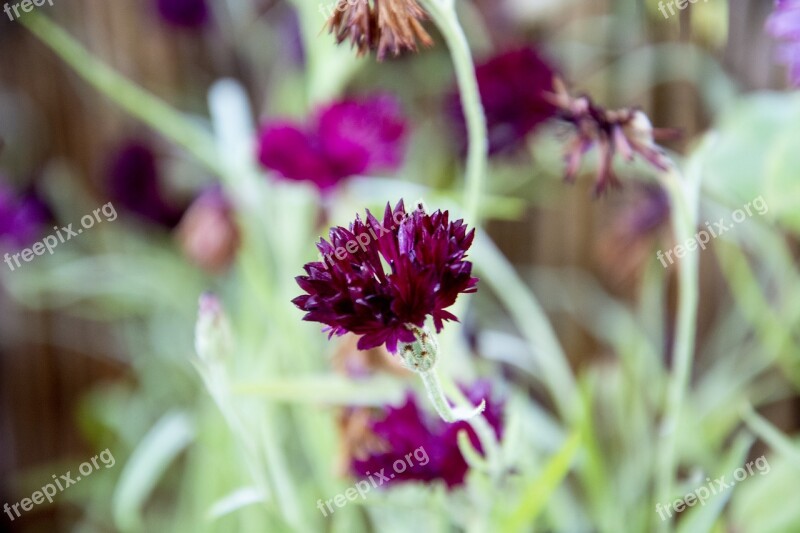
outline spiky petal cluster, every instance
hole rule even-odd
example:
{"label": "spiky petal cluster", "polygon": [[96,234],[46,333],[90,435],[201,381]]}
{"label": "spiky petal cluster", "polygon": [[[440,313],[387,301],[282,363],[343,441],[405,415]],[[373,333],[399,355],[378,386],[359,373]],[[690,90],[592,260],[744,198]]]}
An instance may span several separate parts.
{"label": "spiky petal cluster", "polygon": [[654,143],[654,138],[663,138],[674,134],[668,130],[657,130],[653,128],[647,116],[640,110],[633,108],[625,108],[617,110],[608,110],[594,104],[590,97],[585,95],[574,97],[570,96],[561,80],[555,80],[555,92],[549,96],[551,100],[559,109],[560,118],[572,124],[575,130],[574,136],[568,144],[565,156],[566,162],[565,180],[573,182],[580,168],[583,157],[595,144],[599,154],[599,162],[595,190],[595,194],[601,194],[610,185],[616,187],[620,184],[613,171],[612,165],[615,154],[619,154],[627,161],[632,161],[636,152],[652,165],[661,170],[666,170],[669,162],[663,151]]}
{"label": "spiky petal cluster", "polygon": [[[413,481],[432,482],[441,479],[450,490],[463,484],[468,470],[468,465],[458,446],[458,433],[465,429],[472,444],[479,452],[483,451],[477,436],[466,421],[449,424],[436,417],[427,417],[414,396],[409,394],[404,405],[397,407],[388,406],[378,413],[371,413],[366,422],[362,419],[361,424],[367,423],[366,437],[350,445],[355,448],[351,461],[351,470],[355,476],[366,476],[370,473],[385,471],[387,476],[394,472],[394,482]],[[484,415],[498,438],[502,438],[502,423],[503,403],[491,399],[491,387],[487,381],[479,381],[469,390],[463,390],[472,403],[482,398],[488,399]],[[410,460],[410,465],[401,473],[394,468],[395,461],[402,460],[407,456]]]}
{"label": "spiky petal cluster", "polygon": [[330,242],[321,239],[317,246],[323,260],[304,265],[306,275],[297,277],[298,284],[307,293],[294,299],[293,304],[307,312],[303,320],[319,322],[328,326],[329,337],[350,332],[361,336],[357,348],[364,350],[385,344],[392,353],[396,353],[398,341],[413,342],[414,336],[406,324],[423,327],[426,317],[431,316],[437,331],[442,329],[444,321],[459,319],[445,309],[454,303],[459,294],[476,292],[477,279],[471,276],[472,264],[464,259],[474,237],[474,230],[468,231],[463,220],[450,221],[448,211],[426,214],[421,207],[407,214],[402,199],[393,210],[387,202],[382,223],[368,211],[365,223],[358,216],[349,228],[335,227],[329,231]]}
{"label": "spiky petal cluster", "polygon": [[372,50],[377,50],[377,59],[381,62],[389,51],[396,57],[404,51],[417,52],[417,39],[425,46],[433,46],[433,41],[420,23],[428,16],[415,0],[372,0],[372,6],[369,0],[338,0],[334,11],[327,24],[330,33],[334,34],[338,44],[349,39],[360,57]]}
{"label": "spiky petal cluster", "polygon": [[785,41],[777,50],[778,60],[789,66],[789,76],[791,83],[795,86],[800,86],[800,0],[777,0],[775,4],[775,9],[766,22],[766,31],[776,38]]}

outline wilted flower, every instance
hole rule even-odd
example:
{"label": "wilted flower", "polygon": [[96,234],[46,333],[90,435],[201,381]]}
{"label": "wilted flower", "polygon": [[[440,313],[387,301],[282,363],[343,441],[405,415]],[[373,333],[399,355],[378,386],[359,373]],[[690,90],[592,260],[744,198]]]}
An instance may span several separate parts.
{"label": "wilted flower", "polygon": [[[474,237],[474,229],[468,232],[463,220],[450,221],[448,212],[437,211],[429,216],[420,208],[407,215],[402,199],[393,210],[387,202],[382,226],[368,210],[366,224],[358,217],[349,229],[337,226],[329,231],[330,243],[322,239],[317,246],[323,260],[305,264],[306,275],[297,277],[298,284],[307,293],[294,299],[292,303],[306,312],[304,320],[325,323],[330,337],[350,332],[362,336],[357,347],[363,350],[385,344],[391,353],[396,353],[398,341],[413,343],[416,337],[407,325],[423,326],[427,316],[432,316],[437,332],[442,329],[444,320],[457,320],[456,316],[445,310],[454,303],[459,294],[476,292],[477,279],[471,276],[472,264],[464,259]],[[390,271],[384,271],[384,262]]]}
{"label": "wilted flower", "polygon": [[767,31],[774,37],[786,41],[778,49],[778,59],[789,67],[789,77],[792,84],[800,87],[800,0],[776,0],[775,5],[775,10],[768,18],[766,24]]}
{"label": "wilted flower", "polygon": [[204,191],[191,205],[183,217],[177,229],[177,238],[185,255],[195,264],[211,273],[220,273],[227,269],[233,260],[239,245],[239,231],[233,216],[232,207],[217,185]]}
{"label": "wilted flower", "polygon": [[[523,146],[526,138],[538,125],[553,117],[556,111],[555,106],[546,98],[546,94],[553,91],[554,70],[534,49],[528,47],[509,51],[491,58],[475,68],[480,94],[487,122],[489,149],[490,155],[513,151]],[[467,133],[465,120],[461,105],[460,94],[456,91],[450,96],[449,105],[457,129],[459,145],[462,152],[466,150],[467,142]]]}
{"label": "wilted flower", "polygon": [[559,117],[573,125],[575,129],[575,133],[567,148],[566,157],[566,181],[573,182],[580,167],[584,154],[596,145],[599,159],[595,193],[600,194],[609,186],[619,186],[619,182],[613,172],[612,166],[614,155],[618,153],[627,161],[632,161],[636,152],[658,169],[664,170],[668,169],[669,160],[655,143],[654,139],[672,134],[666,130],[657,130],[653,128],[647,116],[640,110],[633,108],[625,108],[617,110],[607,110],[594,104],[588,96],[571,97],[560,80],[555,81],[555,93],[548,96],[559,109]]}
{"label": "wilted flower", "polygon": [[388,51],[397,56],[404,51],[417,52],[417,39],[425,46],[433,46],[433,41],[420,22],[428,17],[416,0],[372,0],[372,6],[369,0],[338,0],[334,11],[327,24],[330,33],[334,33],[338,45],[349,38],[352,46],[356,47],[359,57],[373,50],[377,50],[377,60],[382,61]]}
{"label": "wilted flower", "polygon": [[174,227],[182,217],[183,210],[168,202],[162,193],[155,154],[147,144],[139,141],[128,141],[115,151],[108,166],[107,170],[109,193],[114,203],[150,221],[169,227]]}
{"label": "wilted flower", "polygon": [[32,192],[20,195],[16,194],[10,187],[0,182],[0,250],[5,246],[16,248],[25,247],[38,238],[41,228],[49,218],[49,210],[36,194]]}
{"label": "wilted flower", "polygon": [[[399,407],[387,406],[380,412],[370,411],[368,418],[360,410],[358,422],[367,427],[368,431],[363,432],[364,439],[356,442],[350,440],[352,463],[351,469],[355,476],[364,476],[384,470],[387,476],[394,472],[393,482],[414,481],[432,482],[441,479],[450,489],[463,484],[469,467],[458,446],[458,433],[465,429],[472,444],[479,452],[483,452],[480,442],[470,425],[463,421],[449,424],[436,417],[432,417],[421,410],[414,395],[409,394],[404,405]],[[491,400],[489,382],[481,381],[465,392],[471,402],[487,397],[487,408],[484,414],[499,440],[502,435],[502,403]],[[396,460],[407,463],[402,473],[394,467]],[[410,466],[405,460],[409,456]]]}
{"label": "wilted flower", "polygon": [[164,21],[176,27],[191,28],[198,28],[203,26],[209,21],[209,9],[206,0],[156,0],[157,10]]}
{"label": "wilted flower", "polygon": [[362,100],[345,100],[333,103],[320,110],[309,125],[301,125],[286,121],[269,123],[262,129],[259,140],[259,160],[264,167],[275,170],[282,176],[290,180],[311,181],[323,192],[327,192],[345,178],[370,172],[397,169],[401,164],[405,147],[407,127],[398,101],[389,95],[381,95]]}

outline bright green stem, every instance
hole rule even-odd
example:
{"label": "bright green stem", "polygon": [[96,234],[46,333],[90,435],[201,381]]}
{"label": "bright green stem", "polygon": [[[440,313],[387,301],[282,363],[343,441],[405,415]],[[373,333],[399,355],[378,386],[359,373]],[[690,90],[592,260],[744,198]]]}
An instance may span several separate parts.
{"label": "bright green stem", "polygon": [[217,174],[223,174],[211,134],[193,123],[183,114],[175,110],[158,98],[144,90],[97,59],[62,28],[46,17],[34,12],[19,19],[28,29],[90,84],[133,116],[138,118],[178,145],[182,147]]}
{"label": "bright green stem", "polygon": [[[678,303],[676,333],[672,356],[673,367],[669,379],[661,430],[661,437],[656,466],[656,502],[667,503],[672,497],[676,460],[676,445],[681,412],[684,408],[686,392],[690,381],[696,332],[697,307],[699,294],[698,271],[698,251],[684,255],[678,266],[679,299]],[[672,223],[676,242],[683,243],[693,239],[697,222],[698,194],[697,170],[687,172],[685,181],[673,166],[662,178],[662,183],[669,192],[672,210]],[[669,531],[672,522],[656,519],[657,529],[661,531]]]}
{"label": "bright green stem", "polygon": [[480,404],[476,407],[472,408],[451,407],[444,393],[438,376],[434,368],[427,371],[418,373],[422,379],[428,393],[428,395],[436,410],[442,419],[449,423],[470,419],[482,413],[485,408],[485,400],[482,400]]}
{"label": "bright green stem", "polygon": [[476,227],[480,225],[480,212],[479,207],[487,167],[488,147],[488,135],[486,121],[475,74],[475,69],[468,41],[458,20],[453,0],[425,0],[424,4],[446,41],[451,54],[467,125],[469,143],[466,163],[464,208],[466,220]]}

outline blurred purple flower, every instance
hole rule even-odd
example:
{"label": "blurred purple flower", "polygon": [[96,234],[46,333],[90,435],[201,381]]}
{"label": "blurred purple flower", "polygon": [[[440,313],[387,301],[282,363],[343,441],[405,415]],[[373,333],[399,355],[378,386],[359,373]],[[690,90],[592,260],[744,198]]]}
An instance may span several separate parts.
{"label": "blurred purple flower", "polygon": [[[450,221],[448,212],[437,211],[429,216],[420,207],[407,215],[402,199],[393,210],[387,202],[382,225],[368,210],[365,225],[358,216],[349,228],[333,227],[329,232],[330,244],[322,238],[317,246],[323,262],[311,262],[304,266],[307,275],[295,278],[305,293],[291,301],[307,313],[303,319],[327,324],[330,337],[350,332],[362,336],[357,345],[358,349],[364,350],[385,344],[390,352],[395,353],[398,341],[412,342],[415,336],[405,325],[410,324],[422,327],[427,316],[432,316],[437,333],[441,330],[445,320],[458,320],[456,316],[445,310],[454,303],[459,294],[476,292],[478,279],[471,276],[472,264],[464,259],[474,237],[474,229],[468,232],[463,220]],[[347,244],[366,241],[364,246],[350,248]],[[340,259],[338,249],[348,251],[347,255]],[[389,266],[390,272],[385,272],[384,263]]]}
{"label": "blurred purple flower", "polygon": [[396,170],[401,164],[405,148],[407,126],[398,102],[389,95],[372,97],[362,101],[346,100],[333,103],[320,110],[309,125],[302,125],[287,121],[278,121],[266,124],[262,129],[259,139],[258,158],[263,166],[276,171],[286,179],[300,181],[311,181],[323,192],[329,191],[345,178],[375,171]]}
{"label": "blurred purple flower", "polygon": [[789,77],[792,84],[800,87],[800,0],[776,0],[775,9],[766,22],[766,29],[774,38],[786,41],[777,49],[777,57],[780,62],[786,64],[789,68]]}
{"label": "blurred purple flower", "polygon": [[24,247],[30,244],[38,238],[44,225],[50,218],[49,210],[42,200],[32,191],[21,195],[15,194],[11,188],[0,182],[0,248],[7,246],[18,248]]}
{"label": "blurred purple flower", "polygon": [[[365,456],[353,458],[351,468],[354,475],[363,477],[384,470],[387,477],[394,472],[394,482],[417,481],[429,482],[441,480],[451,489],[463,484],[468,470],[468,465],[458,446],[457,434],[465,429],[472,444],[478,451],[483,452],[479,440],[469,424],[463,421],[449,424],[434,416],[429,416],[421,410],[414,395],[409,394],[404,405],[398,407],[386,406],[380,416],[374,415],[368,423],[370,432],[378,438],[383,446]],[[491,388],[487,381],[479,381],[466,393],[472,403],[487,399],[485,415],[499,440],[502,435],[502,403],[491,400]],[[400,472],[393,467],[397,460],[407,464],[405,470]],[[410,455],[411,466],[406,463],[405,456]]]}
{"label": "blurred purple flower", "polygon": [[[545,94],[553,90],[554,70],[534,49],[528,47],[520,49],[512,50],[496,56],[477,66],[476,71],[480,94],[487,120],[489,148],[490,155],[506,152],[512,152],[524,145],[526,137],[540,124],[554,116],[556,110],[554,105],[545,98]],[[452,113],[458,137],[459,147],[462,152],[466,151],[467,139],[467,131],[459,95],[456,91],[450,98],[448,106]]]}
{"label": "blurred purple flower", "polygon": [[207,0],[156,0],[157,10],[162,19],[169,24],[176,27],[194,29],[202,27],[209,21],[210,15]]}
{"label": "blurred purple flower", "polygon": [[153,150],[145,143],[136,140],[126,142],[115,151],[108,165],[107,174],[109,193],[113,202],[150,221],[172,228],[178,223],[183,213],[183,209],[177,207],[166,200],[160,188],[160,178]]}

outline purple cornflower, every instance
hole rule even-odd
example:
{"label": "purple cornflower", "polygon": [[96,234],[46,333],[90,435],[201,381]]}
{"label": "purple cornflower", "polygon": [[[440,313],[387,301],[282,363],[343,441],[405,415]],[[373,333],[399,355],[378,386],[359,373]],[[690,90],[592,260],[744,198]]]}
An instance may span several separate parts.
{"label": "purple cornflower", "polygon": [[170,228],[178,224],[184,210],[177,207],[165,198],[160,186],[160,178],[154,152],[147,144],[139,141],[128,141],[115,151],[109,163],[107,172],[109,192],[114,203],[122,206],[128,210],[148,220]]}
{"label": "purple cornflower", "polygon": [[0,182],[0,250],[5,247],[18,248],[25,247],[37,239],[43,226],[50,217],[49,210],[37,195],[31,192],[20,195],[13,192],[11,188]]}
{"label": "purple cornflower", "polygon": [[[351,471],[355,476],[366,477],[371,473],[384,472],[387,477],[393,474],[392,482],[417,481],[430,482],[441,480],[451,489],[463,484],[469,467],[458,446],[458,433],[465,429],[472,444],[479,452],[483,452],[480,442],[470,425],[463,421],[449,424],[422,411],[414,395],[408,394],[405,404],[399,407],[387,406],[378,414],[372,414],[366,422],[369,436],[377,437],[377,445],[358,450],[351,462]],[[491,400],[489,382],[479,381],[466,394],[472,403],[487,398],[487,406],[484,414],[499,440],[502,435],[502,403]],[[399,462],[406,463],[400,472]]]}
{"label": "purple cornflower", "polygon": [[789,76],[791,83],[795,86],[800,86],[800,0],[776,0],[774,12],[767,18],[766,29],[774,38],[786,41],[778,47],[777,54],[778,60],[789,67]]}
{"label": "purple cornflower", "polygon": [[159,14],[164,21],[173,26],[183,28],[194,29],[202,27],[210,20],[210,12],[206,0],[156,0],[156,6]]}
{"label": "purple cornflower", "polygon": [[[471,276],[472,264],[464,259],[474,237],[474,230],[468,231],[462,220],[450,221],[448,211],[425,214],[421,206],[411,213],[406,213],[402,199],[393,210],[387,202],[382,224],[367,210],[366,225],[358,216],[348,229],[334,226],[329,233],[330,243],[321,238],[317,246],[323,260],[305,264],[306,275],[296,277],[297,282],[306,293],[291,301],[306,313],[304,320],[325,323],[330,337],[350,332],[361,336],[357,349],[364,350],[385,344],[391,353],[396,353],[398,341],[412,342],[416,339],[407,324],[423,327],[426,317],[431,316],[438,333],[446,320],[458,320],[456,316],[445,310],[454,303],[459,294],[475,292],[478,279]],[[384,262],[390,271],[384,271]]]}
{"label": "purple cornflower", "polygon": [[407,126],[398,101],[391,96],[381,95],[362,100],[346,100],[333,103],[319,110],[308,125],[285,121],[268,123],[262,129],[259,140],[258,157],[263,166],[276,171],[284,178],[297,181],[312,181],[321,192],[328,192],[342,180],[348,177],[375,171],[396,170],[401,164],[405,148]]}
{"label": "purple cornflower", "polygon": [[[493,57],[476,67],[476,76],[487,122],[489,149],[490,155],[513,152],[523,146],[526,138],[536,127],[554,116],[556,108],[544,95],[553,91],[554,70],[534,49],[527,47],[509,51]],[[456,127],[458,143],[462,152],[466,150],[467,136],[465,119],[462,111],[459,93],[455,91],[449,99],[448,105]]]}

